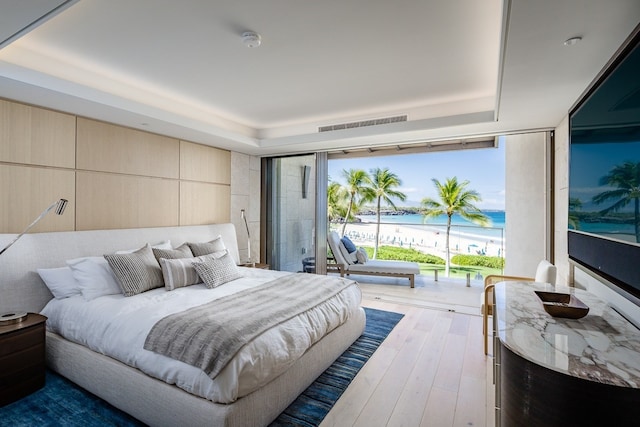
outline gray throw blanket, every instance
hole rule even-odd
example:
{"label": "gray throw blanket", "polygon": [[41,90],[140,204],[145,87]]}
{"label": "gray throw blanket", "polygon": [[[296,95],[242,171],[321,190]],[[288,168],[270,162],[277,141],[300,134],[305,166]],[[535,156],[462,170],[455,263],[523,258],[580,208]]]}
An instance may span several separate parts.
{"label": "gray throw blanket", "polygon": [[145,341],[144,348],[200,368],[208,374],[210,378],[215,378],[244,345],[265,331],[321,304],[354,283],[350,280],[311,274],[302,273],[285,276],[269,282],[258,287],[239,292],[161,319],[152,328]]}

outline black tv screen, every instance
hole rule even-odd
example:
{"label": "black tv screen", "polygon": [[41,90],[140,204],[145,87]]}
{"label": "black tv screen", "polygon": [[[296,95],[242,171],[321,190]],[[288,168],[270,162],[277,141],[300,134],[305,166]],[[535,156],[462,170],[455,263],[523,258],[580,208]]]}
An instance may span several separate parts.
{"label": "black tv screen", "polygon": [[570,135],[569,170],[569,258],[604,277],[615,286],[638,300],[640,296],[640,33],[637,29],[572,110],[569,115]]}

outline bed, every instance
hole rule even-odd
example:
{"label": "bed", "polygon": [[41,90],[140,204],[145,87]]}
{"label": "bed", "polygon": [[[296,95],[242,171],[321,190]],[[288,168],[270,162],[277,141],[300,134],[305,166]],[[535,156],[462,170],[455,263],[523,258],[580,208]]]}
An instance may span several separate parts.
{"label": "bed", "polygon": [[[309,341],[310,348],[296,351],[303,354],[293,362],[288,362],[259,378],[252,373],[247,375],[253,382],[243,382],[243,374],[229,390],[206,382],[215,380],[191,366],[202,386],[186,386],[176,375],[173,367],[164,367],[155,361],[150,364],[169,373],[169,382],[160,379],[162,374],[131,362],[137,356],[102,354],[102,344],[85,342],[115,326],[101,326],[99,321],[94,322],[97,329],[87,328],[88,336],[71,336],[68,340],[54,332],[67,318],[54,315],[55,310],[65,313],[73,311],[71,301],[54,299],[36,271],[40,268],[53,268],[65,265],[65,261],[81,257],[96,256],[128,248],[135,249],[149,243],[170,242],[174,248],[185,242],[207,242],[221,235],[229,255],[237,263],[239,257],[233,224],[216,225],[47,233],[26,235],[0,258],[0,268],[2,272],[0,312],[20,310],[45,313],[53,317],[47,336],[47,362],[50,368],[145,423],[153,425],[263,426],[273,420],[363,332],[365,321],[364,311],[359,305],[359,293],[351,284],[331,298],[348,299],[347,308],[339,314],[340,319],[327,328],[327,334]],[[163,299],[177,300],[182,294],[199,296],[185,298],[197,307],[202,295],[210,295],[202,284],[185,289],[171,290],[155,289],[130,297],[116,296],[95,298],[92,302],[97,306],[104,306],[103,314],[122,310],[129,313],[137,311],[148,319],[147,329],[172,311],[163,312],[152,305]],[[242,277],[210,291],[222,293],[220,298],[243,291],[248,293],[283,277],[298,281],[311,274],[287,277],[284,273],[239,267]],[[220,383],[233,383],[233,370],[240,372],[244,362],[231,362],[229,372],[221,371],[218,375],[228,378]],[[270,330],[252,341],[257,347],[273,340],[269,336]],[[0,235],[1,246],[15,235]],[[99,311],[79,303],[80,310]],[[140,343],[140,335],[131,339],[130,343]],[[110,337],[126,335],[115,332]],[[324,304],[335,304],[334,299]]]}

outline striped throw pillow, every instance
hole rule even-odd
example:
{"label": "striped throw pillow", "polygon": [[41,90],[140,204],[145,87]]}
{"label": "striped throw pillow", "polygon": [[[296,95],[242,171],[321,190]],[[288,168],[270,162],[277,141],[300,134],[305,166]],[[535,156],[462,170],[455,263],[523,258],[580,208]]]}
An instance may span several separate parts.
{"label": "striped throw pillow", "polygon": [[123,254],[108,254],[104,256],[117,279],[124,296],[132,296],[164,285],[161,269],[153,254],[151,247],[148,243],[145,247],[131,253]]}
{"label": "striped throw pillow", "polygon": [[187,258],[171,259],[161,258],[159,260],[161,267],[166,290],[170,291],[179,288],[201,283],[203,283],[193,265],[194,262],[206,262],[220,256],[219,254],[210,254],[204,256]]}

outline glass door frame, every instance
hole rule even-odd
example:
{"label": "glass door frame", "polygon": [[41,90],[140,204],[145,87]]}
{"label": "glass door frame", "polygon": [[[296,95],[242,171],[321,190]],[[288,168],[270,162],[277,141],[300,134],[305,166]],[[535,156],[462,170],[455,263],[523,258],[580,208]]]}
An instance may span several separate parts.
{"label": "glass door frame", "polygon": [[280,235],[279,226],[279,221],[275,221],[278,211],[276,188],[277,183],[274,178],[276,164],[276,160],[289,157],[315,156],[315,171],[316,175],[315,184],[313,249],[313,253],[308,256],[315,256],[315,274],[326,274],[327,258],[327,230],[328,224],[327,211],[328,161],[328,154],[323,152],[283,156],[265,157],[261,159],[261,223],[260,229],[261,233],[260,244],[261,262],[268,264],[274,269],[280,269],[280,263],[274,256],[277,250],[276,246],[278,243],[276,237]]}

